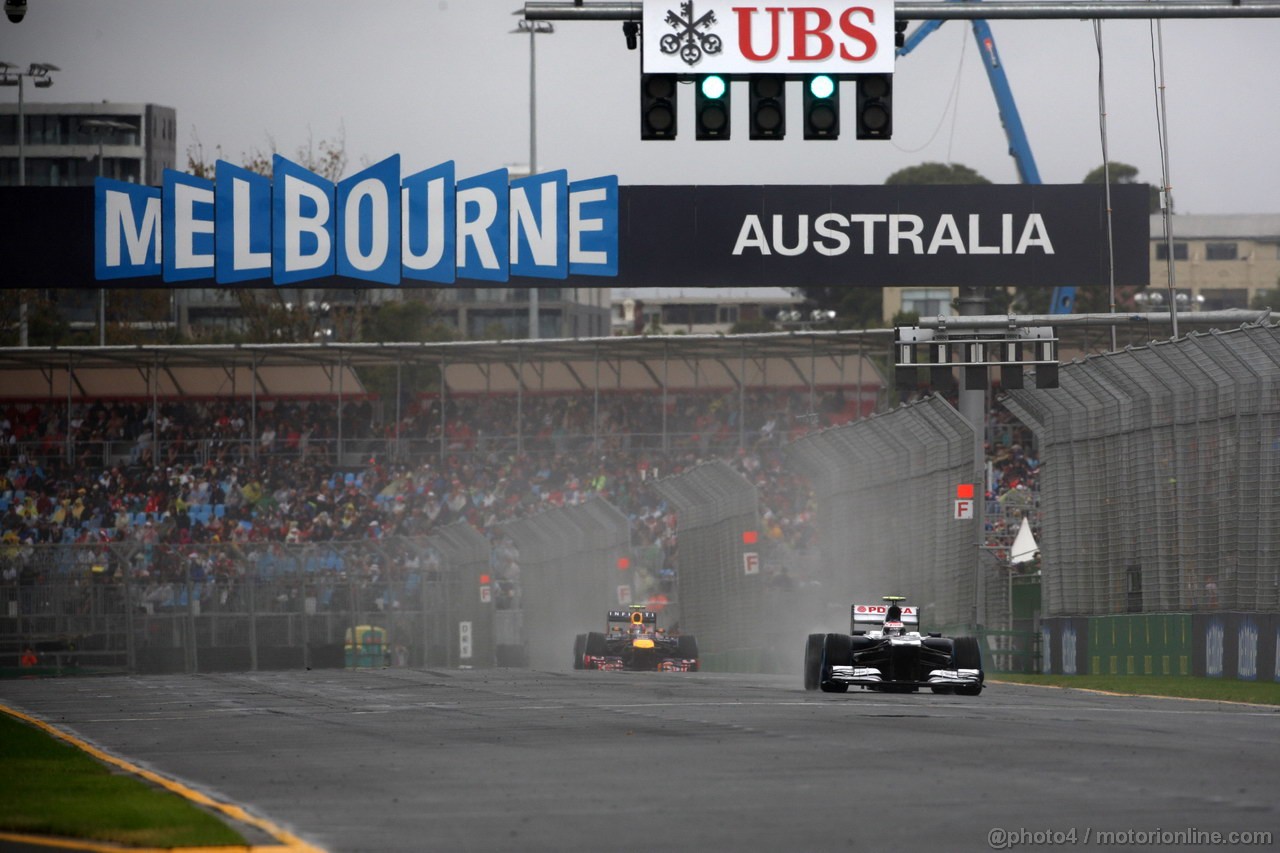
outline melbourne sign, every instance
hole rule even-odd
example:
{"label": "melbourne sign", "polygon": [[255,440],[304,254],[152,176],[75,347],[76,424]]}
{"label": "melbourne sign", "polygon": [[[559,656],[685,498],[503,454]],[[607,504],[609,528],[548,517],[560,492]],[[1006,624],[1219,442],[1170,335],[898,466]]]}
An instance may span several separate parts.
{"label": "melbourne sign", "polygon": [[617,272],[617,179],[612,176],[571,183],[563,170],[509,181],[503,169],[456,181],[452,161],[401,179],[398,155],[334,184],[277,154],[271,179],[219,161],[214,182],[167,169],[159,189],[99,178],[94,189],[95,279],[104,280],[161,276],[166,283],[213,279],[220,285],[268,280],[279,286],[338,276],[385,285],[397,285],[406,279],[447,285],[458,279],[506,282],[512,275],[565,280],[569,275],[612,276]]}
{"label": "melbourne sign", "polygon": [[642,17],[644,41],[642,57],[644,72],[688,74],[819,74],[893,73],[895,48],[894,6],[891,0],[810,0],[792,5],[777,3],[749,3],[738,0],[644,0]]}
{"label": "melbourne sign", "polygon": [[504,280],[520,286],[626,287],[696,286],[1087,286],[1107,284],[1113,269],[1118,286],[1145,286],[1149,279],[1149,202],[1146,186],[1112,185],[1110,211],[1101,185],[850,186],[846,185],[618,186],[614,177],[569,182],[563,171],[509,181],[503,170],[457,180],[449,163],[401,179],[394,159],[332,186],[288,161],[278,161],[272,180],[221,163],[214,183],[171,172],[157,188],[101,180],[95,188],[0,187],[0,287],[210,287],[468,287]]}

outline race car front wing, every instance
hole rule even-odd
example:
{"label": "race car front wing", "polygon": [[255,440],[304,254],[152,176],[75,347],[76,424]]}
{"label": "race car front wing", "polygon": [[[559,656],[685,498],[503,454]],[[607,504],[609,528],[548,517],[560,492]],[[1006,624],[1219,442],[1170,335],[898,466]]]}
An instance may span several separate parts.
{"label": "race car front wing", "polygon": [[909,686],[930,687],[978,685],[983,684],[983,675],[980,669],[935,669],[930,671],[923,681],[910,681],[887,679],[880,670],[874,667],[842,666],[837,664],[831,668],[830,681],[844,684],[872,686],[886,684]]}
{"label": "race car front wing", "polygon": [[617,671],[646,669],[655,671],[670,672],[698,672],[699,665],[697,659],[673,658],[660,658],[654,666],[639,667],[634,665],[628,666],[622,657],[609,655],[603,656],[588,655],[583,657],[584,669],[590,670]]}

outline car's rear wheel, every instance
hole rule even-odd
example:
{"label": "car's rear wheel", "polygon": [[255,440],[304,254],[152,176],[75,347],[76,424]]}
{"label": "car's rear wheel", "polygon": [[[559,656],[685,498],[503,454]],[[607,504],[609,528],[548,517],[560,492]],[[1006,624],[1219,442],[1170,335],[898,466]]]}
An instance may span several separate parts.
{"label": "car's rear wheel", "polygon": [[825,635],[821,634],[809,634],[806,642],[804,662],[804,689],[808,691],[818,690],[822,673],[822,660]]}
{"label": "car's rear wheel", "polygon": [[573,669],[580,670],[584,668],[584,656],[587,634],[580,634],[575,637],[573,652]]}
{"label": "car's rear wheel", "polygon": [[[682,635],[677,638],[676,653],[678,657],[688,660],[699,661],[699,651],[695,635]],[[694,671],[698,668],[699,664],[695,662]]]}
{"label": "car's rear wheel", "polygon": [[851,647],[851,640],[848,635],[836,634],[827,634],[824,638],[819,685],[821,692],[838,693],[848,692],[848,684],[841,682],[831,682],[832,667],[837,665],[844,666],[850,665],[852,660]]}
{"label": "car's rear wheel", "polygon": [[603,633],[597,632],[591,632],[585,635],[584,656],[601,657],[607,653],[607,642],[606,637]]}

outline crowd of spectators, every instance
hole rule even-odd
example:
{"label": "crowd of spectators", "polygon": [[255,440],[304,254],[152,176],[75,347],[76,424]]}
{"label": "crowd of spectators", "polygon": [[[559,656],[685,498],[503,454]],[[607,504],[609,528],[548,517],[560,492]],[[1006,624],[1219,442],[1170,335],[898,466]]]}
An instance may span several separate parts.
{"label": "crowd of spectators", "polygon": [[[150,557],[132,568],[157,580],[172,581],[188,570],[221,585],[223,601],[245,567],[216,545],[313,544],[424,537],[440,526],[464,519],[493,540],[494,568],[500,581],[518,575],[518,557],[498,533],[501,522],[598,496],[607,500],[631,520],[633,545],[655,577],[669,578],[674,569],[678,518],[653,487],[653,482],[711,458],[723,458],[758,487],[764,537],[802,550],[814,544],[812,497],[804,480],[784,467],[780,447],[809,430],[847,422],[860,414],[851,391],[802,389],[727,393],[710,390],[675,394],[509,395],[425,397],[404,406],[401,419],[386,418],[370,400],[265,400],[226,400],[110,401],[10,404],[0,412],[0,558],[12,557],[22,548],[48,543],[138,543]],[[992,450],[991,503],[1018,502],[1035,487],[1037,461],[1023,450],[1025,438],[1010,428]],[[126,569],[91,549],[79,549],[75,570],[96,568],[111,578]],[[418,568],[408,553],[386,566],[371,558],[362,573],[399,573]],[[988,514],[992,540],[1007,535],[1005,514]],[[15,560],[0,559],[0,581],[13,580]]]}
{"label": "crowd of spectators", "polygon": [[[783,469],[780,445],[798,432],[852,418],[839,392],[805,392],[691,393],[668,396],[665,407],[650,395],[618,394],[592,397],[549,395],[424,398],[407,407],[400,421],[382,421],[369,400],[290,400],[260,401],[255,411],[246,400],[140,402],[100,400],[82,404],[14,404],[0,412],[0,557],[13,556],[19,548],[51,543],[137,543],[164,556],[143,563],[139,571],[171,580],[184,570],[229,580],[239,571],[228,559],[205,558],[210,544],[321,543],[427,536],[438,526],[464,520],[493,537],[498,575],[516,572],[511,549],[495,535],[500,522],[601,496],[631,519],[634,544],[659,574],[671,572],[678,520],[651,484],[714,456],[724,458],[760,487],[766,535],[799,547],[811,541],[809,496],[803,482]],[[113,575],[120,569],[90,549],[81,549],[81,561]]]}

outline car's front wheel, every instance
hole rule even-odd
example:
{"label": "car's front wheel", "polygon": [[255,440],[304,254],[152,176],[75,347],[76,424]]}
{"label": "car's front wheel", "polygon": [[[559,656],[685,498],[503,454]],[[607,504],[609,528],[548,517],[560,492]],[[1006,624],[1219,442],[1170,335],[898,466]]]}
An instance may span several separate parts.
{"label": "car's front wheel", "polygon": [[838,634],[828,634],[824,636],[823,649],[823,655],[821,664],[819,686],[822,692],[835,693],[846,693],[849,685],[845,683],[831,681],[832,667],[837,665],[844,666],[850,665],[852,661],[852,648],[851,639],[848,635]]}
{"label": "car's front wheel", "polygon": [[960,669],[975,669],[980,672],[979,683],[954,686],[956,695],[974,696],[979,695],[984,687],[981,681],[982,664],[981,649],[977,639],[972,637],[960,637],[953,640],[955,668]]}
{"label": "car's front wheel", "polygon": [[804,689],[808,691],[818,690],[822,674],[822,660],[825,635],[816,633],[809,635],[805,646],[804,669]]}

